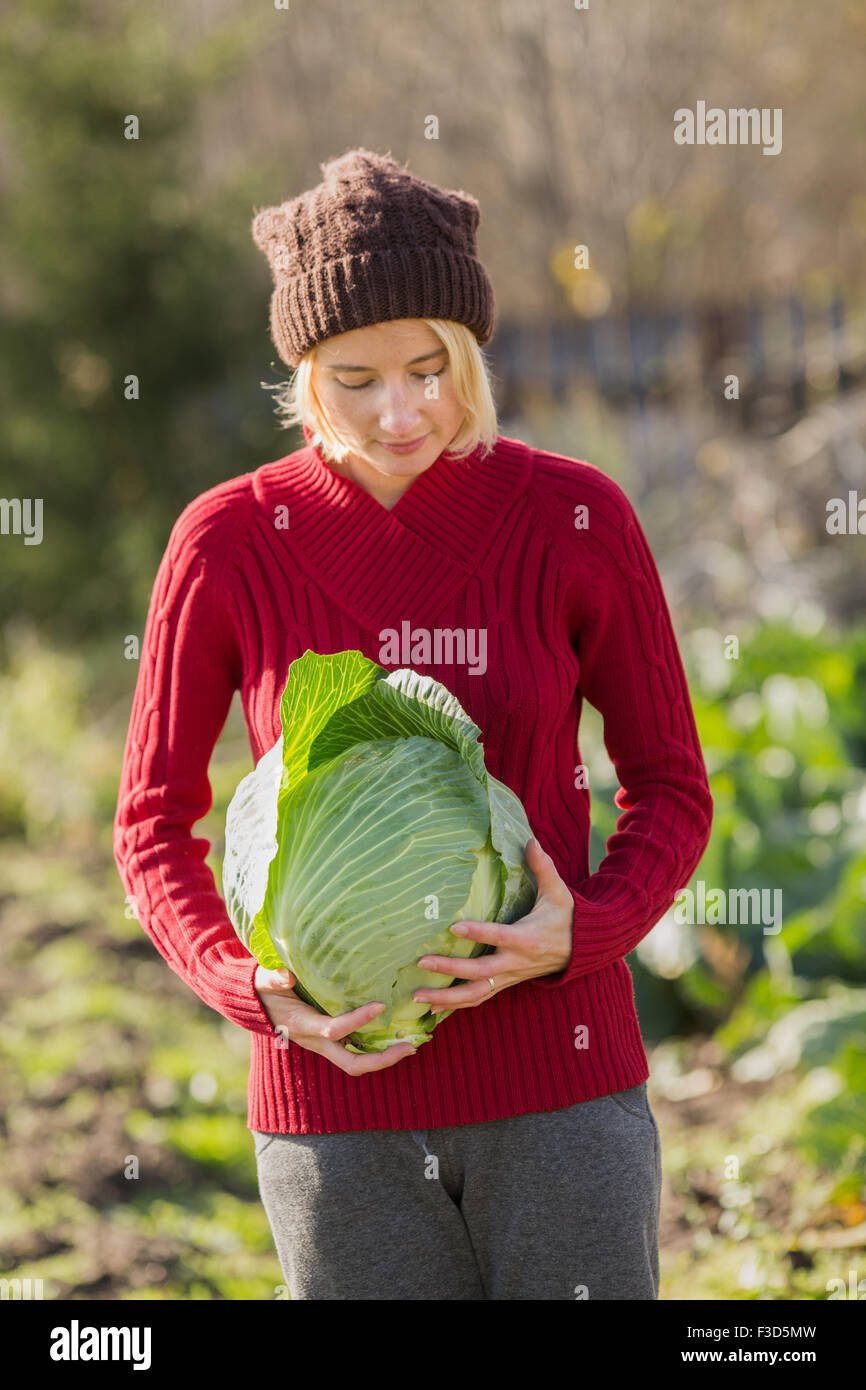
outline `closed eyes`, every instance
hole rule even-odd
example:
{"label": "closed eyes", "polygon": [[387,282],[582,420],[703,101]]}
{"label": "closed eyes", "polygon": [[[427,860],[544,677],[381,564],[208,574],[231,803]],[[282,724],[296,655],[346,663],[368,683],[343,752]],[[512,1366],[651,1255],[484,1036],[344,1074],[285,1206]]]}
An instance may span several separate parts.
{"label": "closed eyes", "polygon": [[[444,365],[439,371],[423,373],[412,373],[413,376],[420,380],[424,381],[431,377],[439,377],[447,369]],[[338,384],[346,389],[353,390],[359,390],[364,389],[372,383],[372,379],[357,385],[351,385],[338,380]]]}

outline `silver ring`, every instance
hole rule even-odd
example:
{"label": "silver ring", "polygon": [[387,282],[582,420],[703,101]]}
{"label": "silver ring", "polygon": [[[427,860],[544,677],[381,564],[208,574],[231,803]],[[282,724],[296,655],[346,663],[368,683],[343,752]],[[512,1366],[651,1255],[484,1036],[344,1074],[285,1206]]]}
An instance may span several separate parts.
{"label": "silver ring", "polygon": [[495,989],[495,982],[493,977],[488,977],[488,981],[491,987],[491,989]]}

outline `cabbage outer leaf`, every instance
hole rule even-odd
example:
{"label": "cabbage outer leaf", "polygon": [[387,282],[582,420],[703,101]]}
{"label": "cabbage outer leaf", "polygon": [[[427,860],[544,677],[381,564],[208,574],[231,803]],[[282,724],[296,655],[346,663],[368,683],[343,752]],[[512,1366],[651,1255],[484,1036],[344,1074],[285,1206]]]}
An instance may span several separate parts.
{"label": "cabbage outer leaf", "polygon": [[[307,650],[290,668],[280,707],[283,734],[238,787],[228,809],[223,879],[227,910],[240,938],[266,969],[288,965],[297,976],[296,993],[332,1015],[380,997],[389,1007],[345,1044],[355,1051],[381,1050],[408,1035],[418,1046],[451,1011],[432,1017],[427,1004],[412,1005],[411,993],[424,984],[443,988],[454,979],[419,970],[414,961],[423,954],[476,955],[493,948],[453,937],[447,928],[462,917],[510,922],[526,914],[535,899],[536,883],[524,860],[524,845],[532,833],[519,797],[486,771],[478,728],[443,684],[409,669],[388,672],[355,650],[324,655]],[[439,919],[428,922],[423,907],[431,893],[438,899]],[[381,882],[382,848],[387,854],[388,880]],[[364,818],[353,813],[369,797]],[[380,944],[372,953],[364,944],[373,938]],[[432,796],[423,792],[424,781],[436,790]],[[339,816],[340,800],[350,814]],[[346,876],[347,854],[354,867]]]}

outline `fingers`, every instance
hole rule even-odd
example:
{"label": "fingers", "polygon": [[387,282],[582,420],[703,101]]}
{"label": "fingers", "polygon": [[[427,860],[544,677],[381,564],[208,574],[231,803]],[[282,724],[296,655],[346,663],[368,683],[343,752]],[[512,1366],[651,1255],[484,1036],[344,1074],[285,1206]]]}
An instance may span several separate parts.
{"label": "fingers", "polygon": [[441,991],[423,991],[418,1002],[425,1001],[431,1003],[431,1010],[459,1007],[464,1004],[474,1004],[490,997],[495,991],[490,988],[489,978],[494,977],[498,983],[502,984],[502,972],[497,973],[490,969],[489,975],[484,977],[483,981],[473,981],[463,985],[453,986]]}
{"label": "fingers", "polygon": [[357,1075],[385,1069],[414,1054],[417,1050],[412,1043],[394,1044],[380,1053],[360,1054],[350,1052],[340,1041],[380,1014],[385,1008],[384,1004],[375,1002],[338,1016],[322,1020],[316,1030],[323,1043],[314,1047],[348,1074]]}
{"label": "fingers", "polygon": [[[390,1046],[380,1053],[370,1054],[354,1054],[338,1044],[326,1044],[326,1048],[334,1047],[338,1055],[332,1059],[343,1070],[353,1076],[386,1069],[411,1056],[415,1055],[417,1050],[412,1043],[405,1044],[401,1043]],[[329,1051],[324,1055],[330,1055]]]}
{"label": "fingers", "polygon": [[366,1005],[347,1014],[326,1020],[316,1027],[316,1037],[306,1040],[302,1038],[295,1039],[302,1045],[321,1054],[348,1074],[357,1075],[385,1069],[414,1054],[416,1050],[412,1043],[394,1044],[380,1053],[361,1054],[351,1052],[339,1041],[381,1012],[385,1006],[381,1004]]}
{"label": "fingers", "polygon": [[[450,931],[458,937],[478,941],[495,946],[503,944],[507,941],[509,932],[509,925],[469,920],[462,920],[452,924]],[[454,973],[452,970],[446,973]]]}
{"label": "fingers", "polygon": [[378,1002],[372,1002],[342,1015],[332,1016],[324,1014],[295,995],[282,999],[278,1007],[282,1021],[288,1029],[289,1036],[295,1041],[304,1042],[308,1039],[320,1039],[324,1042],[334,1041],[338,1043],[345,1037],[358,1030],[382,1012],[385,1006]]}
{"label": "fingers", "polygon": [[331,1017],[319,1014],[315,1010],[311,1010],[319,1022],[314,1031],[323,1038],[340,1040],[359,1029],[363,1025],[369,1022],[384,1010],[385,1004],[378,1002],[372,1002],[346,1013]]}
{"label": "fingers", "polygon": [[570,891],[556,868],[553,858],[543,848],[534,837],[527,842],[525,849],[525,858],[536,879],[539,899],[549,895],[564,899],[564,894],[570,895]]}
{"label": "fingers", "polygon": [[282,1020],[278,1026],[283,1035],[300,1046],[324,1056],[347,1074],[358,1075],[391,1067],[416,1052],[413,1043],[394,1044],[380,1053],[362,1054],[350,1052],[340,1041],[383,1012],[385,1005],[379,1002],[372,1002],[334,1018],[321,1013],[292,994],[288,998],[285,991],[277,1006]]}
{"label": "fingers", "polygon": [[[468,958],[453,958],[433,956],[425,957],[418,961],[419,967],[434,973],[441,973],[462,980],[484,980],[520,965],[517,958],[505,949],[491,954]],[[432,986],[428,988],[421,988],[413,994],[413,1002],[421,1002],[458,987],[451,986],[438,990]]]}

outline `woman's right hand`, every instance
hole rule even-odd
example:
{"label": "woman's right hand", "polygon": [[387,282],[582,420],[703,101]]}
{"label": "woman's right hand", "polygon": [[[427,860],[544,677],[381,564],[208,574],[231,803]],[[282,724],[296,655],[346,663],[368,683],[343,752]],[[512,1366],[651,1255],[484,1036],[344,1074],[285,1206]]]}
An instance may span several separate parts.
{"label": "woman's right hand", "polygon": [[254,986],[263,1006],[276,1030],[284,1037],[307,1049],[325,1056],[344,1072],[355,1075],[384,1069],[415,1053],[416,1049],[412,1043],[390,1045],[382,1053],[360,1054],[351,1052],[339,1041],[376,1017],[386,1006],[382,1003],[369,1003],[347,1013],[332,1017],[305,1003],[294,991],[295,977],[288,969],[268,970],[259,965],[254,980]]}

